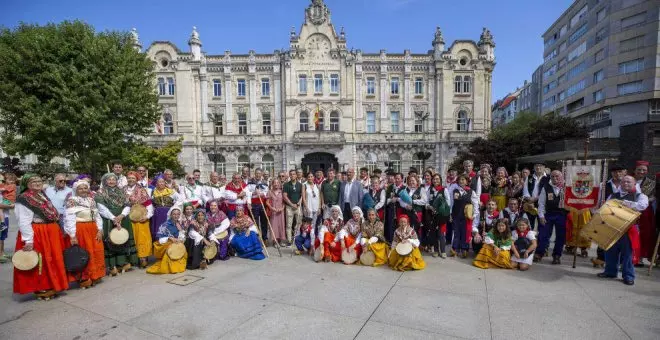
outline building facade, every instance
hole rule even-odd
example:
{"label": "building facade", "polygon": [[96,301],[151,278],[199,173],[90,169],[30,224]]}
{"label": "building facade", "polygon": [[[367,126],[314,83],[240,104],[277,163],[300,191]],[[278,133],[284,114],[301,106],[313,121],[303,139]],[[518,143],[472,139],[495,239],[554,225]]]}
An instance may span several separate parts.
{"label": "building facade", "polygon": [[[199,32],[193,28],[187,53],[168,41],[155,41],[145,52],[154,61],[157,87],[164,115],[148,142],[156,146],[183,137],[181,160],[187,171],[198,168],[205,172],[211,171],[215,164],[219,172],[232,173],[247,163],[273,172],[301,167],[305,170],[354,167],[385,168],[388,161],[397,170],[426,165],[444,171],[459,149],[475,138],[485,136],[491,125],[491,77],[495,62],[493,36],[484,28],[479,41],[457,40],[447,47],[439,27],[433,36],[432,49],[426,53],[388,53],[384,50],[374,53],[346,49],[347,38],[343,27],[338,33],[331,21],[330,10],[322,0],[313,0],[305,10],[304,23],[299,31],[291,29],[288,50],[262,54],[251,51],[247,54],[234,54],[228,50],[220,55],[203,53]],[[425,163],[418,155],[422,150],[431,154]],[[141,47],[135,32],[136,49]]]}
{"label": "building facade", "polygon": [[[575,117],[587,126],[594,138],[618,138],[622,126],[660,120],[660,79],[658,71],[660,60],[658,52],[659,8],[657,0],[577,0],[566,10],[544,34],[544,59],[542,79],[542,113],[556,113]],[[660,135],[659,131],[651,129],[651,133]]]}
{"label": "building facade", "polygon": [[514,92],[509,94],[502,99],[497,101],[493,106],[492,116],[493,128],[496,127],[508,124],[515,119],[518,112],[522,111],[521,106],[521,100],[523,89],[518,88]]}

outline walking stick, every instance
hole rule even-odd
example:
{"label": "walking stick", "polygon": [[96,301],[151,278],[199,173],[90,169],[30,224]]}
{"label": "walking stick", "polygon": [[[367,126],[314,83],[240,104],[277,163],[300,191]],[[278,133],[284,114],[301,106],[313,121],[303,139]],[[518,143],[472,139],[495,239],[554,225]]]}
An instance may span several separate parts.
{"label": "walking stick", "polygon": [[[270,257],[266,246],[262,239],[261,234],[260,228],[257,227],[257,234],[263,249],[266,256],[266,257]],[[248,210],[253,221],[254,223],[255,219],[251,209],[251,204],[250,207]],[[255,224],[256,226],[256,223]]]}
{"label": "walking stick", "polygon": [[655,265],[655,261],[658,253],[658,249],[660,245],[660,236],[658,236],[657,239],[653,254],[652,256],[650,265],[648,271],[648,276],[652,275],[651,274],[651,271],[654,265]]}
{"label": "walking stick", "polygon": [[[266,217],[267,223],[270,231],[273,237],[273,240],[280,257],[282,257],[282,253],[281,252],[279,243],[276,237],[268,216],[269,215],[265,213],[265,208],[264,210],[264,214]],[[262,199],[261,196],[258,196],[262,207],[264,207],[264,204]]]}

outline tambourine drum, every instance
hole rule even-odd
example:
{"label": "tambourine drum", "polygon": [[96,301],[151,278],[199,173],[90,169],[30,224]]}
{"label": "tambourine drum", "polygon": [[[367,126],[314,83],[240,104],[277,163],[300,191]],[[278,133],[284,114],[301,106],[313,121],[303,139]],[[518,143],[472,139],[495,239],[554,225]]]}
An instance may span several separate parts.
{"label": "tambourine drum", "polygon": [[411,254],[413,249],[413,245],[410,243],[400,243],[396,246],[395,250],[399,255],[403,256],[407,256]]}
{"label": "tambourine drum", "polygon": [[622,201],[618,200],[608,200],[603,205],[582,230],[582,236],[590,239],[597,243],[602,249],[607,250],[610,248],[623,236],[639,217],[641,213],[624,205]]}
{"label": "tambourine drum", "polygon": [[474,206],[471,204],[466,204],[464,208],[464,212],[465,218],[470,220],[474,219]]}
{"label": "tambourine drum", "polygon": [[321,261],[323,258],[323,246],[321,245],[314,250],[314,261],[317,262]]}
{"label": "tambourine drum", "polygon": [[109,233],[108,237],[111,243],[115,245],[120,246],[126,244],[129,238],[129,233],[127,229],[123,228],[118,229],[116,228],[112,228],[112,229]]}
{"label": "tambourine drum", "polygon": [[538,214],[538,210],[532,202],[528,202],[523,204],[523,210],[527,213],[535,216]]}
{"label": "tambourine drum", "polygon": [[89,261],[89,253],[83,248],[78,245],[72,245],[72,246],[64,250],[63,255],[64,265],[67,272],[79,272],[83,270],[87,265]]}
{"label": "tambourine drum", "polygon": [[39,265],[39,254],[33,250],[31,251],[17,250],[12,257],[12,262],[15,268],[22,271],[28,271],[33,269]]}
{"label": "tambourine drum", "polygon": [[141,204],[135,204],[131,206],[129,214],[129,219],[134,222],[140,222],[146,219],[147,217],[147,210],[145,206]]}
{"label": "tambourine drum", "polygon": [[186,249],[184,244],[182,243],[174,243],[169,246],[167,250],[167,254],[170,259],[175,261],[180,259],[183,258],[186,253]]}
{"label": "tambourine drum", "polygon": [[216,239],[221,240],[227,237],[228,235],[228,231],[226,230],[224,231],[223,231],[217,234],[215,234]]}
{"label": "tambourine drum", "polygon": [[355,249],[353,249],[349,253],[348,249],[344,249],[341,254],[341,258],[343,263],[348,264],[352,264],[356,262],[357,260],[357,255]]}
{"label": "tambourine drum", "polygon": [[375,254],[371,251],[366,251],[362,253],[360,257],[360,262],[362,265],[369,266],[373,266],[373,265],[375,262]]}
{"label": "tambourine drum", "polygon": [[210,260],[214,259],[217,255],[217,248],[215,244],[213,244],[209,246],[205,246],[203,250],[203,257],[208,260]]}

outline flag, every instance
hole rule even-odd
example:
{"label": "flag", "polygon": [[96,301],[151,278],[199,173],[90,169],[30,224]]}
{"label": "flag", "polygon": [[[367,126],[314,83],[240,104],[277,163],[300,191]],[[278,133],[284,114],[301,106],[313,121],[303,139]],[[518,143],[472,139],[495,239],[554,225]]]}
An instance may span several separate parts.
{"label": "flag", "polygon": [[320,121],[320,107],[318,103],[317,106],[316,110],[314,114],[314,122],[315,130],[321,130],[319,129]]}
{"label": "flag", "polygon": [[161,121],[159,120],[155,123],[156,127],[156,132],[159,134],[163,134]]}

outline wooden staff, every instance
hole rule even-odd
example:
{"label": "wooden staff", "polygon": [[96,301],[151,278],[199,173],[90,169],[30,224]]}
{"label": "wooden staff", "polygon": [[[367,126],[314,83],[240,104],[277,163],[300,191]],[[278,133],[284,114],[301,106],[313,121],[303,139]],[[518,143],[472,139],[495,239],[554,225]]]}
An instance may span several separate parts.
{"label": "wooden staff", "polygon": [[655,264],[655,260],[657,256],[658,252],[658,249],[660,245],[660,235],[657,239],[653,254],[652,256],[650,265],[648,271],[648,276],[652,275],[651,274],[651,271],[653,267]]}
{"label": "wooden staff", "polygon": [[[270,257],[266,246],[265,245],[261,236],[261,232],[259,227],[257,227],[257,231],[258,237],[265,253],[266,257]],[[252,219],[256,226],[256,224],[254,216],[251,209],[251,204],[247,210],[248,210]]]}
{"label": "wooden staff", "polygon": [[266,216],[267,223],[270,231],[273,238],[273,240],[280,257],[282,257],[282,254],[280,248],[279,242],[278,242],[271,224],[269,218],[267,213],[266,215],[265,207],[262,199],[261,196],[258,196],[261,204],[264,211],[264,215]]}
{"label": "wooden staff", "polygon": [[110,173],[110,168],[109,164],[106,163],[107,173]]}

